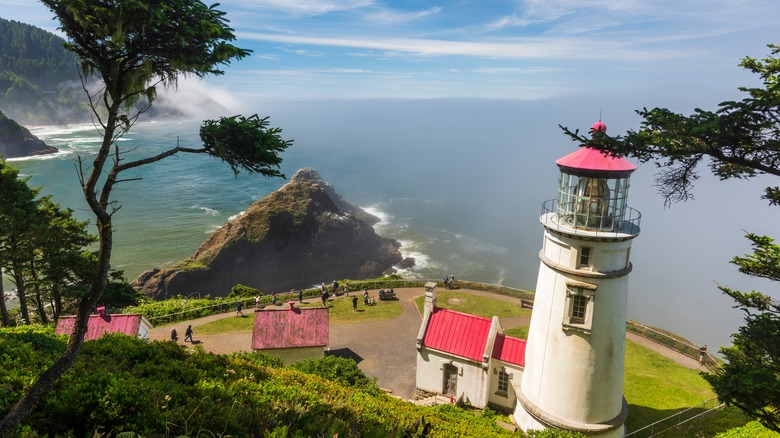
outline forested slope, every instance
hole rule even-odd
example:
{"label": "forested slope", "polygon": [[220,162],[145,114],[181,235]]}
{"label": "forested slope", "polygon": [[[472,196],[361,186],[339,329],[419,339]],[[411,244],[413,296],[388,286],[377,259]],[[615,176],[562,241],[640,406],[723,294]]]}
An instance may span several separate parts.
{"label": "forested slope", "polygon": [[85,115],[83,108],[84,95],[79,81],[77,61],[73,54],[62,47],[64,40],[56,35],[31,25],[0,18],[0,109],[9,117],[23,125],[64,123]]}

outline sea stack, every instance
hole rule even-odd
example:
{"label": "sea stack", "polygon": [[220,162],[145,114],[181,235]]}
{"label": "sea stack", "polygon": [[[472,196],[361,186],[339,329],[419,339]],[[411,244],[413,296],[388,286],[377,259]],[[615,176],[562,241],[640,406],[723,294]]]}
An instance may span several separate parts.
{"label": "sea stack", "polygon": [[143,272],[133,283],[134,287],[157,299],[180,295],[188,296],[194,294],[217,296],[226,296],[237,283],[256,288],[264,292],[283,291],[346,278],[357,279],[380,276],[402,260],[398,241],[378,236],[372,227],[379,219],[344,200],[314,169],[304,168],[295,173],[288,183],[275,192],[251,205],[244,213],[212,233],[193,256],[162,270],[158,269]]}

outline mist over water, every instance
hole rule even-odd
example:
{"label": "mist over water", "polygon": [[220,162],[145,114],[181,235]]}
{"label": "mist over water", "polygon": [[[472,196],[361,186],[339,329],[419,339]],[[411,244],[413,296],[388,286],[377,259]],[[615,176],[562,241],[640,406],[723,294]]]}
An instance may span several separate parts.
{"label": "mist over water", "polygon": [[[599,108],[586,99],[527,102],[520,101],[443,99],[439,100],[377,100],[294,102],[274,102],[253,106],[247,114],[271,115],[271,125],[283,128],[283,136],[296,142],[285,154],[282,170],[289,178],[299,167],[312,166],[350,202],[363,207],[384,219],[375,227],[379,234],[401,241],[403,255],[415,257],[417,264],[403,275],[436,279],[452,274],[457,278],[535,289],[543,230],[538,220],[542,202],[555,197],[558,171],[554,161],[578,147],[562,134],[557,124],[587,130],[598,118]],[[742,230],[780,237],[779,209],[766,206],[759,198],[768,181],[720,182],[704,175],[695,189],[696,200],[665,209],[653,186],[654,165],[646,163],[633,173],[628,205],[642,212],[641,233],[633,243],[631,257],[634,268],[629,281],[629,319],[675,331],[698,344],[725,345],[741,322],[742,315],[716,288],[716,283],[744,290],[758,289],[771,294],[773,285],[741,275],[728,260],[751,251]],[[143,179],[119,185],[114,194],[122,207],[116,216],[114,267],[125,270],[130,279],[146,269],[163,266],[192,255],[210,232],[286,182],[245,175],[234,176],[227,165],[207,157],[184,154],[140,169],[125,176]],[[57,203],[75,208],[81,218],[90,218],[80,192],[72,153],[88,154],[97,144],[97,135],[91,126],[66,130],[41,128],[32,131],[65,152],[53,158],[17,160],[13,163]],[[122,146],[141,146],[144,153],[173,146],[176,141],[196,147],[199,122],[142,122],[123,141]],[[602,117],[612,135],[639,127],[632,107],[615,104]]]}

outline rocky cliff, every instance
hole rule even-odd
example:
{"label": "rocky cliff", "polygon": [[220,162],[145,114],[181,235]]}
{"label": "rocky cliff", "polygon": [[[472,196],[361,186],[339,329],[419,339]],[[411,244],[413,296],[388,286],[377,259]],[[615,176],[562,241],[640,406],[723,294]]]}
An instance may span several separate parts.
{"label": "rocky cliff", "polygon": [[26,129],[7,117],[0,111],[0,157],[11,158],[54,153],[58,152],[58,149],[47,145],[41,140],[36,137]]}
{"label": "rocky cliff", "polygon": [[338,195],[313,169],[305,168],[300,170],[280,189],[250,206],[245,213],[212,233],[192,257],[162,270],[151,270],[143,273],[132,283],[136,288],[155,298],[162,299],[173,295],[208,294],[212,296],[225,296],[238,283],[268,292],[310,287],[315,284],[346,278],[358,279],[378,276],[402,260],[397,241],[377,235],[369,223],[376,223],[379,219],[351,205]]}

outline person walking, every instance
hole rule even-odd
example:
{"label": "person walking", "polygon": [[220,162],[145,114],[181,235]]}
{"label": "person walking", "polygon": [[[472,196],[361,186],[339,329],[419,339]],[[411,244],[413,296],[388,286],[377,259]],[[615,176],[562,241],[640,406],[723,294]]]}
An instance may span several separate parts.
{"label": "person walking", "polygon": [[255,300],[256,309],[259,309],[260,307],[260,297],[256,295]]}
{"label": "person walking", "polygon": [[185,343],[188,339],[191,342],[193,342],[192,335],[193,337],[193,330],[191,325],[188,325],[187,330],[186,328],[184,341]]}
{"label": "person walking", "polygon": [[353,312],[356,312],[357,310],[358,301],[358,297],[354,295],[352,297]]}
{"label": "person walking", "polygon": [[368,289],[365,289],[363,293],[364,305],[367,306],[369,305],[369,294]]}
{"label": "person walking", "polygon": [[242,303],[240,302],[238,302],[236,306],[236,316],[240,316],[239,315],[243,317],[244,316],[242,310]]}
{"label": "person walking", "polygon": [[303,292],[300,288],[298,291],[298,294],[299,302],[303,303],[302,302],[303,296]]}
{"label": "person walking", "polygon": [[173,342],[177,342],[178,340],[178,336],[177,332],[175,328],[173,328],[171,332],[171,339]]}
{"label": "person walking", "polygon": [[329,296],[327,289],[325,289],[323,288],[321,297],[323,304],[324,307],[327,307],[327,300]]}
{"label": "person walking", "polygon": [[707,346],[706,344],[699,348],[699,361],[700,365],[703,365],[706,358],[707,350]]}

